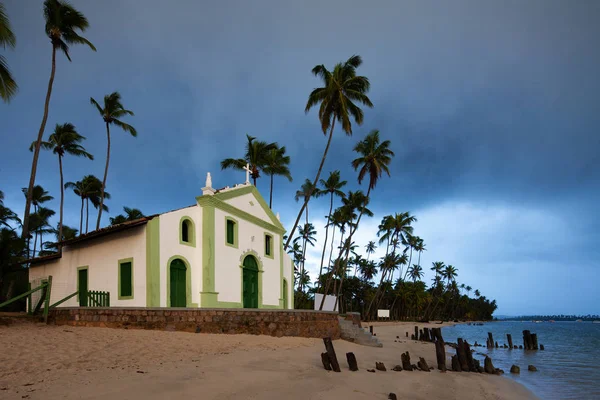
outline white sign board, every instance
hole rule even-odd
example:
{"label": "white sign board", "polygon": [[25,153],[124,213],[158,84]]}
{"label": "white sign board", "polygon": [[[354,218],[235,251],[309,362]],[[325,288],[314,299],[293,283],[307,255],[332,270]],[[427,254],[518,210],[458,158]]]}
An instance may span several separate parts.
{"label": "white sign board", "polygon": [[[334,303],[336,303],[336,296],[331,295],[327,295],[325,299],[325,301],[323,305],[322,311],[338,311],[338,305]],[[315,296],[314,306],[314,310],[319,310],[323,296],[322,294],[317,293]],[[334,310],[334,306],[335,304],[335,308]]]}
{"label": "white sign board", "polygon": [[389,310],[382,309],[378,309],[378,318],[389,318]]}

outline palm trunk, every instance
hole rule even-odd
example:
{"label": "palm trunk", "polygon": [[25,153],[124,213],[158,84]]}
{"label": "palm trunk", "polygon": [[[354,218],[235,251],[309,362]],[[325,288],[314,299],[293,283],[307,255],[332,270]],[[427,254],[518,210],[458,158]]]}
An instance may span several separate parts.
{"label": "palm trunk", "polygon": [[88,229],[89,215],[89,199],[86,199],[86,234],[88,233]]}
{"label": "palm trunk", "polygon": [[26,238],[29,233],[29,224],[30,210],[32,199],[33,189],[35,182],[38,161],[41,144],[48,116],[50,99],[51,97],[52,88],[56,69],[56,48],[53,43],[52,52],[52,60],[51,73],[48,85],[47,93],[45,101],[43,118],[41,123],[36,142],[33,158],[29,184],[27,194],[22,229],[21,238]]}
{"label": "palm trunk", "polygon": [[[107,142],[107,156],[106,163],[103,180],[101,190],[100,203],[96,227],[96,231],[100,229],[100,225],[103,208],[104,202],[104,195],[106,183],[109,164],[110,154],[110,133],[109,124],[110,123],[106,122]],[[86,234],[87,232],[87,225],[86,227]]]}
{"label": "palm trunk", "polygon": [[269,204],[269,208],[273,209],[272,208],[272,203],[273,185],[273,174],[271,174],[270,177],[270,189]]}
{"label": "palm trunk", "polygon": [[[331,142],[334,128],[335,124],[335,119],[334,117],[331,127],[326,147],[324,151],[322,159],[315,179],[312,184],[313,190],[316,186],[320,177],[324,164]],[[312,196],[312,191],[306,199],[305,197],[305,201],[299,212],[293,227],[290,233],[287,241],[283,249],[287,249],[296,229],[302,214],[307,206],[311,196]]]}
{"label": "palm trunk", "polygon": [[82,227],[83,221],[83,216],[84,202],[84,198],[82,195],[81,199],[81,203],[80,218],[80,224],[79,235],[82,235],[83,233]]}
{"label": "palm trunk", "polygon": [[58,158],[59,162],[60,180],[60,192],[61,196],[60,203],[59,231],[58,244],[58,252],[61,253],[62,246],[61,244],[63,237],[63,220],[64,198],[64,190],[62,161],[62,157],[59,153]]}
{"label": "palm trunk", "polygon": [[330,208],[327,219],[326,232],[323,248],[320,267],[317,290],[316,292],[318,292],[320,288],[320,280],[322,273],[323,266],[326,249],[327,245],[328,237],[328,232],[332,210],[334,193],[333,192],[331,193]]}
{"label": "palm trunk", "polygon": [[[344,242],[344,236],[342,232],[342,236],[340,242],[340,252],[328,277],[323,294],[323,297],[320,304],[319,311],[321,311],[325,301],[325,297],[329,291],[331,284],[332,280],[335,280],[335,275],[338,271],[341,258],[345,249]],[[335,288],[333,293],[336,293]],[[337,298],[336,303],[337,305]],[[335,310],[335,303],[334,308]]]}

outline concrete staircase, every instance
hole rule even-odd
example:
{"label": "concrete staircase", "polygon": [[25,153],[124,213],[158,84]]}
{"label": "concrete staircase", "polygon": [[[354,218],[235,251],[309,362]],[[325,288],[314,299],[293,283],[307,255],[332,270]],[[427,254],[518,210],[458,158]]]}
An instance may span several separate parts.
{"label": "concrete staircase", "polygon": [[341,333],[341,338],[348,341],[356,343],[361,345],[375,347],[383,347],[383,345],[378,338],[370,334],[370,332],[354,323],[352,320],[348,320],[343,317],[338,317]]}

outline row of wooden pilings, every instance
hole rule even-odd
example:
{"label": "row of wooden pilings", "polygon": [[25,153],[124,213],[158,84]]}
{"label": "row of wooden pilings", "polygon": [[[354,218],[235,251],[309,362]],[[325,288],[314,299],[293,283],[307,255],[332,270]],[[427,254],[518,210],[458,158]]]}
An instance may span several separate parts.
{"label": "row of wooden pilings", "polygon": [[[507,339],[508,345],[499,346],[497,340],[495,343],[492,333],[488,331],[488,337],[486,340],[486,348],[499,348],[501,347],[511,349],[539,350],[544,350],[544,345],[538,345],[538,338],[536,333],[532,333],[528,330],[523,330],[523,345],[513,345],[512,337],[511,334],[507,334]],[[479,346],[476,341],[474,346]]]}

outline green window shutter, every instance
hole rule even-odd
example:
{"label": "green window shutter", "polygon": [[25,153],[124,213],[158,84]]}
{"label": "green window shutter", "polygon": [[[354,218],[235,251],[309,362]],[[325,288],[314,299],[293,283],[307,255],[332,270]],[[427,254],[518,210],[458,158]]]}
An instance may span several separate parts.
{"label": "green window shutter", "polygon": [[120,265],[120,296],[125,297],[132,296],[132,262],[125,262]]}
{"label": "green window shutter", "polygon": [[272,239],[270,235],[266,235],[265,238],[265,254],[269,256],[271,255],[271,239]]}
{"label": "green window shutter", "polygon": [[227,220],[227,243],[230,244],[235,244],[235,235],[234,231],[235,227],[235,222],[230,220]]}
{"label": "green window shutter", "polygon": [[182,241],[185,242],[189,242],[189,225],[188,221],[183,221],[182,224],[181,228],[182,232],[181,233]]}

